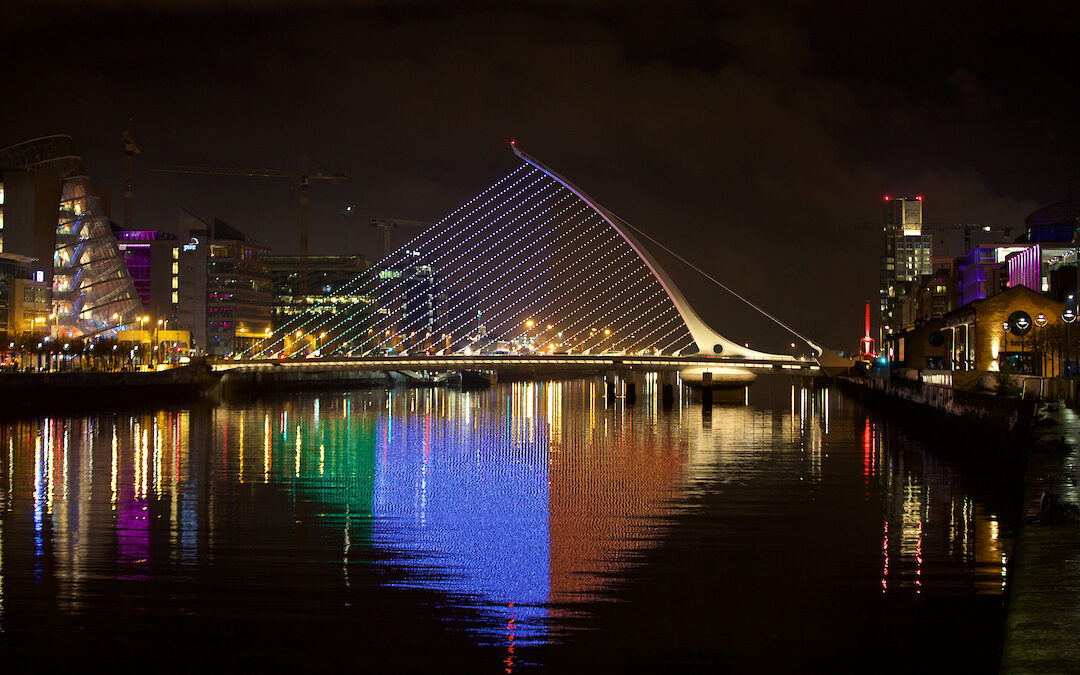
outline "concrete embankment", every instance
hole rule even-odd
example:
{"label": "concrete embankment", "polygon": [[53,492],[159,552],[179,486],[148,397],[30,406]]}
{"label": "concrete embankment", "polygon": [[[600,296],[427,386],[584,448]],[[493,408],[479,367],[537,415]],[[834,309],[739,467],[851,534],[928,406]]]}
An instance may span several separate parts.
{"label": "concrete embankment", "polygon": [[231,399],[236,398],[254,397],[271,392],[298,391],[313,389],[387,387],[398,385],[407,385],[411,379],[405,374],[391,371],[371,370],[353,370],[341,369],[304,371],[298,369],[274,368],[253,370],[239,369],[226,372],[222,379],[222,391],[224,396]]}
{"label": "concrete embankment", "polygon": [[0,375],[0,414],[10,417],[84,411],[88,412],[123,408],[219,401],[221,394],[221,376],[211,372],[203,362],[159,372],[64,372],[42,373],[7,373]]}
{"label": "concrete embankment", "polygon": [[914,413],[924,415],[935,413],[952,418],[964,419],[981,427],[988,426],[1019,434],[1025,434],[1035,412],[1036,402],[1033,398],[1021,399],[995,396],[991,394],[954,389],[950,386],[899,379],[870,377],[866,378],[838,378],[837,382],[841,387],[858,395],[889,402],[894,407],[899,406]]}

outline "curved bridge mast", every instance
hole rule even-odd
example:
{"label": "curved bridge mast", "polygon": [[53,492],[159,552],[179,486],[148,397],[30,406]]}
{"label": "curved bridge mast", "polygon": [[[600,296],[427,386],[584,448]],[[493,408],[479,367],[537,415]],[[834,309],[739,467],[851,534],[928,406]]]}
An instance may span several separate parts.
{"label": "curved bridge mast", "polygon": [[[714,354],[764,360],[797,360],[790,355],[774,354],[747,348],[726,338],[713,329],[694,311],[677,286],[658,261],[626,227],[619,226],[624,221],[594,200],[582,190],[565,178],[520,149],[515,143],[511,144],[514,152],[519,158],[543,172],[575,194],[599,215],[626,241],[649,268],[673,303],[690,332],[700,354]],[[799,336],[821,355],[824,349]]]}

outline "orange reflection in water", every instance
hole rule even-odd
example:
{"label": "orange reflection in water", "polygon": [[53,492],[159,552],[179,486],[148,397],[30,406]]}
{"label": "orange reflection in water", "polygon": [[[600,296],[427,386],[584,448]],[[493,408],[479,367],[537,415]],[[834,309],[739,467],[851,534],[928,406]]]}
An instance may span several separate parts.
{"label": "orange reflection in water", "polygon": [[[540,407],[561,418],[559,424],[553,424],[549,455],[550,601],[556,605],[578,601],[584,596],[602,594],[606,581],[635,563],[635,551],[656,544],[655,533],[647,534],[670,509],[669,500],[675,489],[687,479],[687,445],[683,435],[660,432],[651,424],[654,417],[649,411],[614,405],[609,408],[589,386],[547,390],[550,399]],[[589,416],[558,414],[559,407],[592,405]]]}

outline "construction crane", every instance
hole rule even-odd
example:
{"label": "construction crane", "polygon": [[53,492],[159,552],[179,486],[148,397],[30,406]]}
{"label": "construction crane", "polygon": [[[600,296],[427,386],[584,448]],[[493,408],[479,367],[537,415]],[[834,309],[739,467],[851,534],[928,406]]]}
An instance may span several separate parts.
{"label": "construction crane", "polygon": [[972,233],[977,231],[990,232],[1002,232],[1006,238],[1011,237],[1012,227],[997,227],[981,224],[931,224],[923,224],[923,231],[929,230],[935,232],[963,230],[964,239],[964,250],[965,254],[971,250],[972,237]]}
{"label": "construction crane", "polygon": [[342,182],[348,179],[348,174],[324,174],[320,172],[312,174],[309,170],[308,159],[306,155],[302,158],[302,165],[300,171],[234,168],[219,168],[173,165],[156,165],[151,167],[150,171],[176,173],[285,178],[299,179],[300,189],[299,212],[299,254],[303,257],[308,255],[309,207],[309,185],[311,180],[328,180],[334,182]]}
{"label": "construction crane", "polygon": [[399,219],[392,219],[372,218],[371,222],[371,226],[383,229],[383,258],[389,254],[391,249],[390,234],[391,230],[401,227],[413,227],[426,228],[432,223],[418,221]]}
{"label": "construction crane", "polygon": [[[991,232],[1002,232],[1005,238],[1011,237],[1013,228],[1008,226],[1000,227],[981,224],[949,223],[923,223],[920,227],[921,231],[925,234],[949,231],[963,231],[964,239],[964,253],[971,251],[972,235],[976,231]],[[887,226],[881,223],[857,223],[853,227],[863,229],[875,229],[884,233],[888,230]]]}
{"label": "construction crane", "polygon": [[124,191],[124,229],[133,231],[133,188],[134,156],[141,153],[133,138],[132,125],[132,120],[129,119],[128,128],[123,132],[122,137],[124,150],[123,169]]}
{"label": "construction crane", "polygon": [[299,197],[299,253],[301,265],[302,289],[307,292],[307,276],[306,271],[308,251],[309,216],[309,184],[311,180],[326,180],[337,183],[349,179],[347,174],[338,174],[310,173],[308,159],[305,154],[299,171],[234,168],[220,168],[174,165],[157,165],[150,167],[150,171],[176,173],[222,175],[299,179],[300,190]]}

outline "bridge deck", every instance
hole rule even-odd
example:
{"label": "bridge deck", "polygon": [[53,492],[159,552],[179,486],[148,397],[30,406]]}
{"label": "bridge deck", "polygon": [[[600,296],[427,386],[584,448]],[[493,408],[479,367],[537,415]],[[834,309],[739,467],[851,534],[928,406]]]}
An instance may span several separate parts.
{"label": "bridge deck", "polygon": [[499,355],[495,356],[419,356],[397,357],[286,359],[282,360],[224,360],[211,362],[213,371],[223,372],[238,370],[300,369],[305,371],[342,370],[398,371],[403,370],[432,371],[541,369],[595,371],[630,369],[657,371],[679,370],[691,367],[734,367],[755,370],[779,371],[788,373],[819,374],[820,368],[816,362],[774,359],[747,359],[741,358],[596,355],[520,356]]}

